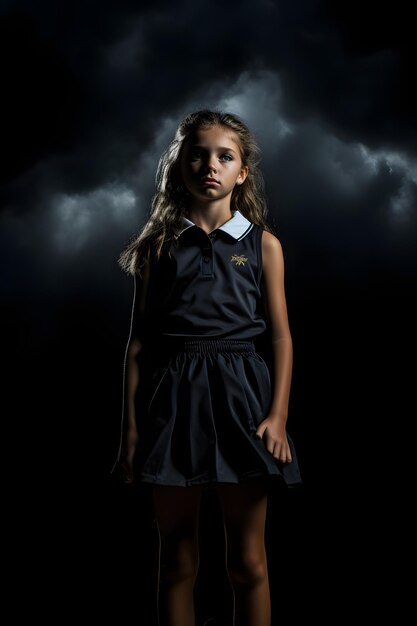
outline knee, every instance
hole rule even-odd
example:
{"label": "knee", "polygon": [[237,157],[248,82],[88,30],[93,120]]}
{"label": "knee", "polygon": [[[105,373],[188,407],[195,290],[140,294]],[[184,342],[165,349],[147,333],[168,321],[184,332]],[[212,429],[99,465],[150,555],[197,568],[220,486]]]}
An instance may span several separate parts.
{"label": "knee", "polygon": [[172,556],[161,554],[160,567],[160,581],[169,584],[176,584],[188,581],[194,583],[197,577],[199,565],[199,559],[197,554],[187,554]]}
{"label": "knee", "polygon": [[256,586],[265,580],[267,576],[267,564],[265,555],[251,554],[241,555],[240,560],[233,560],[227,567],[230,579],[234,586]]}

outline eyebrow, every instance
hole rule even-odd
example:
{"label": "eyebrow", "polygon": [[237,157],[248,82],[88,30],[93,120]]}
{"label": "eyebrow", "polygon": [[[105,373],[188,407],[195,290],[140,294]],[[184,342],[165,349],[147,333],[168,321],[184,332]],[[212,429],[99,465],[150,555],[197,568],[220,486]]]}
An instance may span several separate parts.
{"label": "eyebrow", "polygon": [[[229,147],[218,147],[218,150],[227,151],[236,153],[236,151]],[[206,149],[205,147],[198,144],[192,144],[191,147],[193,148],[197,148],[205,150]]]}

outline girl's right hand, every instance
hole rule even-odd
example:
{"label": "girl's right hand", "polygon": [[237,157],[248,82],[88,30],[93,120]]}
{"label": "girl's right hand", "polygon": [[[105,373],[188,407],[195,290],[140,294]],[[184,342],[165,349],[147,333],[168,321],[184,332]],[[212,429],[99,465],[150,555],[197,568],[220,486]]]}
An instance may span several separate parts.
{"label": "girl's right hand", "polygon": [[123,482],[126,484],[130,484],[133,483],[133,468],[132,463],[127,460],[123,460],[125,461],[119,461],[119,465],[121,470]]}
{"label": "girl's right hand", "polygon": [[129,484],[133,483],[134,478],[133,473],[133,461],[138,441],[138,433],[136,427],[129,427],[127,433],[126,448],[126,456],[119,463],[122,474],[122,479],[125,484]]}

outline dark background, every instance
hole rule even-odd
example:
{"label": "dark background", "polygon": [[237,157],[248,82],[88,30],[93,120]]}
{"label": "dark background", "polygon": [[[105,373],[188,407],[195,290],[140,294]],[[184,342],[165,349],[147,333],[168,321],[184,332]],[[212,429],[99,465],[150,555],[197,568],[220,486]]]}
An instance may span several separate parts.
{"label": "dark background", "polygon": [[[274,625],[284,615],[294,621],[307,611],[310,618],[336,623],[364,599],[373,617],[382,585],[394,583],[391,564],[407,523],[408,483],[413,457],[412,421],[417,219],[417,103],[413,84],[415,43],[410,12],[406,2],[396,2],[387,13],[375,3],[307,1],[285,2],[82,2],[76,1],[2,2],[0,18],[2,182],[0,193],[2,278],[1,287],[5,356],[4,449],[18,501],[23,505],[27,543],[48,558],[50,575],[77,566],[69,586],[55,585],[66,594],[61,606],[67,613],[84,600],[92,617],[116,615],[120,624],[132,614],[152,624],[157,536],[148,495],[133,496],[108,479],[117,450],[121,406],[123,361],[129,329],[133,283],[117,266],[118,254],[147,219],[158,160],[183,115],[199,108],[219,107],[243,116],[261,144],[270,218],[285,251],[287,303],[294,346],[294,371],[288,427],[296,445],[305,484],[300,490],[271,494],[267,530]],[[223,608],[231,598],[224,569],[222,521],[214,494],[207,494],[201,516],[202,564],[196,591],[199,623],[215,614],[218,623],[229,623]],[[382,604],[386,614],[389,593]]]}

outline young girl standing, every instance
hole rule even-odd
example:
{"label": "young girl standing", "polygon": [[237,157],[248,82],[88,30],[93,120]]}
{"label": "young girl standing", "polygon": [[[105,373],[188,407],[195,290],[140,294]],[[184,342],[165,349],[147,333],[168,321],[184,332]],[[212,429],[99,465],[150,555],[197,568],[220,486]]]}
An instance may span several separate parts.
{"label": "young girl standing", "polygon": [[[120,266],[135,278],[131,330],[126,351],[122,434],[116,466],[122,469],[125,481],[151,487],[160,540],[158,612],[160,626],[194,626],[193,590],[198,570],[198,516],[202,492],[211,486],[217,489],[224,518],[227,569],[234,593],[234,625],[269,626],[271,609],[264,534],[269,486],[292,487],[302,483],[292,440],[286,430],[293,357],[284,286],[284,264],[282,246],[267,224],[262,175],[258,168],[259,149],[247,126],[234,114],[203,110],[188,115],[179,126],[174,139],[161,157],[157,174],[157,189],[149,220],[120,256]],[[273,363],[272,370],[256,350],[255,341],[269,328]]]}

